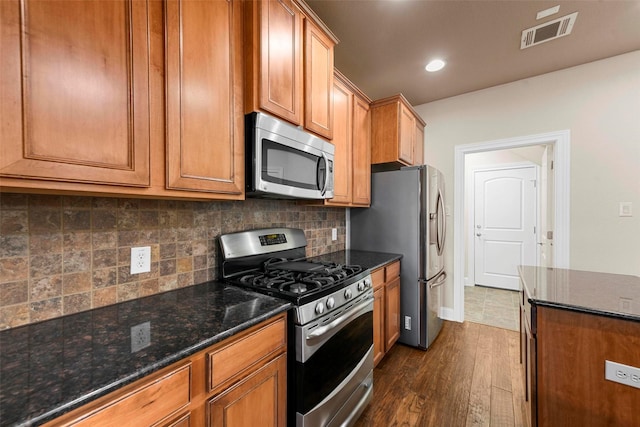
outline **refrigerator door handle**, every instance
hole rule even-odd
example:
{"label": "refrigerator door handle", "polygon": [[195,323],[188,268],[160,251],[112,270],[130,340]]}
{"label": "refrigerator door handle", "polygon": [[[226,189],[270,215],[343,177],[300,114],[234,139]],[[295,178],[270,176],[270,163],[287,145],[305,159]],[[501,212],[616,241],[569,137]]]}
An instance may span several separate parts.
{"label": "refrigerator door handle", "polygon": [[438,193],[436,209],[436,216],[437,220],[436,231],[437,234],[436,239],[436,246],[438,255],[442,255],[444,249],[446,230],[446,215],[444,205],[444,201],[442,193],[439,188]]}
{"label": "refrigerator door handle", "polygon": [[429,283],[429,288],[432,289],[443,285],[446,281],[447,276],[446,272],[442,272],[432,283]]}

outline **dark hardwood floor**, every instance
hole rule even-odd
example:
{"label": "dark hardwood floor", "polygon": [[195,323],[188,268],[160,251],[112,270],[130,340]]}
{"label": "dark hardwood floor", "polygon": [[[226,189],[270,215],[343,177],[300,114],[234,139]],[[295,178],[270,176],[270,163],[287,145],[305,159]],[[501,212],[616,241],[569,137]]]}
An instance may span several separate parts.
{"label": "dark hardwood floor", "polygon": [[523,382],[519,360],[519,332],[468,322],[463,323],[445,322],[441,333],[428,351],[419,350],[400,344],[394,346],[374,371],[374,398],[357,423],[355,427],[384,426],[435,426],[441,427],[476,426],[507,427],[527,425],[524,420],[525,415]]}

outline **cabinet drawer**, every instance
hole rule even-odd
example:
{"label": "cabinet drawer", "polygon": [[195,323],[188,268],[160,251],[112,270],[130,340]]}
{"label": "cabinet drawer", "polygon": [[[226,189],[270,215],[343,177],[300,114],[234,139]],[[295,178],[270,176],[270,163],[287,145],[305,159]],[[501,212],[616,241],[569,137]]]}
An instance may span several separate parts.
{"label": "cabinet drawer", "polygon": [[155,380],[150,381],[117,399],[112,400],[108,403],[66,425],[74,426],[119,425],[152,425],[189,404],[190,400],[190,388],[191,364],[176,369]]}
{"label": "cabinet drawer", "polygon": [[378,288],[384,284],[385,280],[385,269],[383,268],[379,268],[371,273],[371,277],[374,290]]}
{"label": "cabinet drawer", "polygon": [[286,323],[284,317],[228,345],[207,354],[208,378],[209,392],[240,373],[247,374],[252,366],[256,366],[268,356],[284,348],[286,343]]}
{"label": "cabinet drawer", "polygon": [[400,263],[401,262],[397,261],[385,267],[385,282],[391,281],[400,275]]}
{"label": "cabinet drawer", "polygon": [[170,422],[162,421],[152,427],[191,427],[191,417],[189,412],[185,412],[187,413],[182,414],[176,418],[169,421]]}

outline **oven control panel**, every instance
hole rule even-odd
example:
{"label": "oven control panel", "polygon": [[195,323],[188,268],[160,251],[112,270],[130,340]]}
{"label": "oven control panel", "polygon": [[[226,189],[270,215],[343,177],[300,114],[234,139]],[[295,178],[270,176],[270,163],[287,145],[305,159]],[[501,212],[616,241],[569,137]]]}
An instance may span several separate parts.
{"label": "oven control panel", "polygon": [[357,298],[372,288],[372,283],[371,276],[368,275],[328,295],[321,297],[316,300],[295,308],[295,323],[299,325],[303,325],[307,323],[320,318],[338,310],[345,309]]}

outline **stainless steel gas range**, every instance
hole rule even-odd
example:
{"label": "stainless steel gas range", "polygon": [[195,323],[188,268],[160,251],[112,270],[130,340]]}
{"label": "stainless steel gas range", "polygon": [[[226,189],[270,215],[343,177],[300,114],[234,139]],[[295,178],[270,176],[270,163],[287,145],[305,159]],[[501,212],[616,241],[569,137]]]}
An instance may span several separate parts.
{"label": "stainless steel gas range", "polygon": [[343,265],[325,262],[316,262],[305,258],[306,239],[303,230],[291,228],[269,228],[222,235],[219,239],[223,257],[222,274],[225,282],[288,300],[294,305],[289,328],[288,413],[289,425],[304,426],[352,426],[372,398],[373,380],[373,293],[370,275],[359,266]]}

